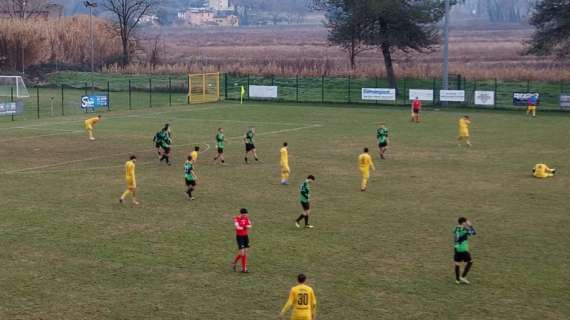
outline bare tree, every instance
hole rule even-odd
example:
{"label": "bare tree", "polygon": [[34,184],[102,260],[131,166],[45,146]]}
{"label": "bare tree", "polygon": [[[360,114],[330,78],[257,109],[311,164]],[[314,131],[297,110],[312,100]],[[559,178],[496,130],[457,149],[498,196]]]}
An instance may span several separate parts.
{"label": "bare tree", "polygon": [[39,15],[48,8],[48,0],[0,0],[0,11],[1,11],[13,18],[22,19],[27,19],[35,17]]}
{"label": "bare tree", "polygon": [[115,16],[117,30],[121,38],[123,52],[121,61],[124,66],[130,63],[130,49],[129,45],[134,35],[134,32],[140,22],[141,18],[150,12],[155,3],[155,0],[104,0],[101,5]]}

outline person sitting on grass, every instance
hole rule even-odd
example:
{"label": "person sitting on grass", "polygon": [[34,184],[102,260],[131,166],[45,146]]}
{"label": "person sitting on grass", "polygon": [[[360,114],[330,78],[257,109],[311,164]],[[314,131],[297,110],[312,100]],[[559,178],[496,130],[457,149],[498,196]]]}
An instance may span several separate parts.
{"label": "person sitting on grass", "polygon": [[535,165],[532,171],[533,172],[533,176],[537,178],[547,178],[552,177],[556,174],[556,169],[552,168],[549,168],[546,164],[540,163]]}

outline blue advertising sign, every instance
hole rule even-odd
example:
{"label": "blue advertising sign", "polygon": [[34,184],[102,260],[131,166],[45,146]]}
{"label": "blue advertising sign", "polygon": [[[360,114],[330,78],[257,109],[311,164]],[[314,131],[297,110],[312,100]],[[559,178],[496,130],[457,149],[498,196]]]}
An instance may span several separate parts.
{"label": "blue advertising sign", "polygon": [[102,107],[108,107],[108,98],[106,95],[102,95],[98,96],[92,95],[94,96],[82,96],[81,99],[81,108],[84,109],[94,109]]}
{"label": "blue advertising sign", "polygon": [[11,116],[23,113],[23,104],[20,100],[16,102],[0,102],[0,116]]}

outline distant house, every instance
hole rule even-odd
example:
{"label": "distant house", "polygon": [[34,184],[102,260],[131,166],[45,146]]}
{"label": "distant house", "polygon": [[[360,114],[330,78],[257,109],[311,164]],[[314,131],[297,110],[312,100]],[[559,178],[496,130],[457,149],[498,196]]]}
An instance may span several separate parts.
{"label": "distant house", "polygon": [[229,4],[229,0],[209,0],[209,8],[213,9],[217,11],[223,11],[232,9]]}
{"label": "distant house", "polygon": [[158,24],[158,16],[154,15],[142,15],[140,21],[143,24],[148,24],[146,25],[153,24]]}
{"label": "distant house", "polygon": [[64,9],[62,5],[56,4],[49,4],[39,7],[34,7],[22,10],[18,10],[13,8],[7,8],[7,6],[0,7],[0,19],[16,19],[20,18],[29,19],[37,19],[46,20],[55,18],[56,19],[62,18],[64,15]]}
{"label": "distant house", "polygon": [[194,26],[239,26],[239,18],[233,14],[233,11],[220,11],[208,8],[191,8],[184,11],[178,12],[178,18],[188,24]]}

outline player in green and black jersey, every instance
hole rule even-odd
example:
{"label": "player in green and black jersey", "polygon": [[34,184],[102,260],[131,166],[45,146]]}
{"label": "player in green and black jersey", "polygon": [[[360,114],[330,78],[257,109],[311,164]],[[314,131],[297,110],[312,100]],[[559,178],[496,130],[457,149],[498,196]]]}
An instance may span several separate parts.
{"label": "player in green and black jersey", "polygon": [[299,200],[303,210],[303,212],[296,220],[296,228],[300,228],[299,222],[304,219],[305,224],[305,228],[313,228],[313,226],[309,224],[309,216],[311,207],[310,204],[310,184],[314,182],[316,178],[312,175],[309,175],[304,181],[301,185],[299,189]]}
{"label": "player in green and black jersey", "polygon": [[381,123],[378,129],[377,130],[377,136],[379,151],[380,157],[381,159],[385,159],[384,154],[386,151],[388,147],[389,141],[389,135],[388,128],[386,128],[384,123]]}
{"label": "player in green and black jersey", "polygon": [[244,136],[245,150],[245,163],[248,163],[248,154],[251,153],[254,157],[255,161],[259,161],[256,152],[256,148],[254,142],[255,128],[251,127],[246,133]]}
{"label": "player in green and black jersey", "polygon": [[[458,220],[458,225],[454,229],[454,260],[456,281],[457,285],[461,283],[470,284],[466,277],[473,263],[469,249],[469,245],[468,241],[469,237],[475,235],[476,232],[469,220],[461,216]],[[465,263],[465,267],[462,274],[460,269],[461,263]]]}
{"label": "player in green and black jersey", "polygon": [[194,166],[194,164],[192,156],[188,156],[187,160],[184,165],[184,170],[185,184],[187,188],[186,192],[190,200],[194,200],[192,193],[195,190],[197,177]]}
{"label": "player in green and black jersey", "polygon": [[220,161],[222,164],[225,163],[224,156],[225,139],[224,134],[224,130],[223,128],[219,128],[215,137],[216,143],[217,154],[213,161],[221,160]]}

